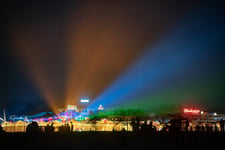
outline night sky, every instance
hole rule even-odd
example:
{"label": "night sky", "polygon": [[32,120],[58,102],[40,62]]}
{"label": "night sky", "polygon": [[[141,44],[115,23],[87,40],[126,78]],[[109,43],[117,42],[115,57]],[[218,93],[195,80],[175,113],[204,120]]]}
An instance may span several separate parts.
{"label": "night sky", "polygon": [[[194,1],[175,0],[165,2],[151,1],[116,1],[114,0],[105,2],[101,1],[44,1],[46,0],[34,1],[23,0],[21,1],[9,1],[3,4],[2,13],[1,43],[0,66],[1,70],[0,79],[0,111],[6,108],[8,115],[17,114],[25,114],[50,108],[54,109],[59,107],[63,107],[67,104],[77,104],[80,98],[85,97],[89,98],[93,100],[97,97],[119,77],[138,58],[146,52],[146,48],[161,40],[161,38],[180,22],[185,22],[184,17],[191,16],[200,9],[205,10],[201,13],[209,15],[209,18],[214,18],[214,26],[210,22],[202,27],[207,28],[217,28],[218,25],[225,24],[225,10],[220,2],[212,1]],[[224,61],[225,42],[214,46],[213,59],[209,56],[208,65],[213,65],[213,78],[219,79],[211,82],[215,87],[215,91],[220,90],[219,94],[225,92],[224,85],[225,81],[223,65]],[[222,95],[212,100],[214,105],[207,106],[211,109],[225,111],[222,106],[225,106],[225,98],[223,93]],[[192,35],[202,35],[197,31],[190,31],[190,35],[187,35],[188,40],[192,41],[191,37],[192,33],[198,33]],[[219,40],[225,40],[225,34],[222,34]],[[206,64],[202,63],[201,66],[207,69]]]}

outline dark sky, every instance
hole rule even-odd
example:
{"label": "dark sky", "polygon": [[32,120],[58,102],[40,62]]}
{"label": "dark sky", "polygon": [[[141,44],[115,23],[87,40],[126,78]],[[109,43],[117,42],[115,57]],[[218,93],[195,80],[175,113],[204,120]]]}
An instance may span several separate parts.
{"label": "dark sky", "polygon": [[103,1],[44,1],[46,0],[34,1],[23,0],[19,1],[9,1],[3,4],[2,13],[1,47],[0,62],[1,73],[0,78],[0,112],[5,106],[9,114],[22,114],[37,110],[45,109],[48,105],[52,108],[61,107],[68,103],[77,103],[80,98],[86,96],[93,99],[97,96],[124,70],[141,54],[143,53],[145,48],[156,41],[186,14],[200,8],[208,2],[203,3],[194,1],[177,0],[164,2],[152,1],[108,1],[103,3]]}

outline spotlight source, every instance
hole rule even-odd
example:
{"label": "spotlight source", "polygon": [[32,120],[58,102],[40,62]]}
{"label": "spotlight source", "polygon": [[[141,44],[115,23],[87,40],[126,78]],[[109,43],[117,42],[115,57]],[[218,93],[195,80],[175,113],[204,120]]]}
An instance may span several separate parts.
{"label": "spotlight source", "polygon": [[80,102],[83,103],[89,103],[89,99],[81,99]]}

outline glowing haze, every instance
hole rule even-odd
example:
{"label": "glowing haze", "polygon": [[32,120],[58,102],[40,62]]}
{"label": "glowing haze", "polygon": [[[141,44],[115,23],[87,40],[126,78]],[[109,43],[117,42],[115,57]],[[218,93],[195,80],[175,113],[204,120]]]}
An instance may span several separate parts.
{"label": "glowing haze", "polygon": [[[106,108],[125,108],[123,109],[133,108],[156,112],[162,110],[162,106],[167,106],[174,109],[169,110],[172,111],[176,111],[180,108],[177,106],[192,106],[206,108],[213,103],[213,99],[222,100],[224,97],[223,87],[224,79],[221,74],[222,68],[222,60],[224,57],[224,50],[217,47],[223,47],[224,43],[221,37],[224,37],[225,33],[224,25],[225,25],[220,13],[215,9],[208,9],[212,7],[207,6],[189,14],[189,13],[174,25],[169,32],[164,35],[159,41],[149,47],[146,52],[142,55],[127,69],[108,87],[97,97],[93,103],[89,105],[89,108],[96,108],[100,103]],[[218,19],[212,16],[219,16],[222,18]]]}
{"label": "glowing haze", "polygon": [[[100,3],[93,2],[87,4],[81,5],[79,9],[72,11],[69,17],[69,25],[67,30],[68,36],[68,48],[66,80],[66,104],[75,103],[83,95],[90,96],[92,99],[103,91],[115,78],[117,76],[144,50],[145,45],[151,41],[162,33],[164,25],[158,22],[163,22],[167,24],[173,20],[172,16],[170,21],[165,18],[174,13],[170,13],[168,8],[161,7],[160,10],[164,9],[163,11],[168,13],[159,14],[159,11],[149,9],[158,5],[151,6],[150,4],[146,3],[135,5],[135,3],[130,3],[128,6],[127,3],[116,2]],[[154,13],[156,13],[159,18],[155,17]]]}
{"label": "glowing haze", "polygon": [[[26,74],[28,79],[32,81],[34,86],[36,86],[42,96],[54,111],[59,107],[63,107],[69,104],[79,104],[81,98],[86,97],[94,102],[89,106],[94,105],[99,106],[99,102],[110,105],[112,101],[122,103],[126,100],[126,96],[134,94],[133,101],[137,100],[139,95],[141,95],[133,83],[138,83],[141,90],[145,91],[149,85],[157,87],[159,92],[162,87],[159,84],[160,80],[164,78],[165,69],[186,70],[182,64],[175,66],[171,60],[187,54],[185,65],[188,65],[191,54],[179,52],[176,46],[176,38],[184,37],[179,34],[189,34],[186,32],[182,32],[183,28],[176,24],[177,30],[173,28],[175,23],[179,22],[184,14],[191,8],[196,8],[190,3],[181,2],[171,3],[151,2],[147,1],[142,3],[132,2],[128,3],[122,2],[108,1],[104,3],[100,2],[81,2],[69,3],[62,5],[58,3],[54,5],[50,4],[33,4],[23,5],[23,7],[12,11],[11,20],[7,28],[9,35],[9,39],[12,44],[12,52],[16,59],[15,63],[19,62],[19,66]],[[159,52],[165,53],[163,49],[168,46],[169,48],[167,52],[169,57],[161,58]],[[144,102],[149,103],[148,99],[149,95],[140,97],[143,101],[137,105],[133,103],[129,104],[138,106]],[[193,49],[206,48],[195,43],[191,46],[187,47]],[[150,57],[152,64],[140,65],[142,59],[148,62]],[[178,48],[183,48],[182,44],[187,45],[190,43],[179,41]],[[210,38],[206,46],[212,46],[213,41]],[[152,73],[146,71],[146,67],[151,67]],[[170,88],[164,91],[168,93],[174,89]],[[153,97],[161,97],[156,92]],[[219,39],[216,34],[211,38]],[[122,91],[114,87],[121,86]],[[137,74],[140,81],[135,81]],[[111,101],[105,101],[109,97]],[[10,11],[10,6],[6,11]],[[196,38],[196,40],[201,40],[201,38]],[[199,52],[194,53],[199,55]],[[201,31],[206,32],[206,30]]]}

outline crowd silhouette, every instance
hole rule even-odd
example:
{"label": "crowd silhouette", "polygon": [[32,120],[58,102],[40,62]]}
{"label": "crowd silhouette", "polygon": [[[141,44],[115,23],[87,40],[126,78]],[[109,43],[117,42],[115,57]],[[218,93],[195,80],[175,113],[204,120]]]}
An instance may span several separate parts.
{"label": "crowd silhouette", "polygon": [[5,132],[2,127],[0,123],[0,134],[4,134]]}
{"label": "crowd silhouette", "polygon": [[51,123],[51,125],[47,124],[47,125],[44,129],[45,132],[48,133],[53,133],[55,131],[55,127],[53,126],[54,124],[55,123]]}
{"label": "crowd silhouette", "polygon": [[16,138],[20,144],[24,142],[26,146],[29,145],[28,147],[40,145],[40,147],[44,147],[47,145],[52,145],[47,148],[50,149],[57,148],[61,149],[65,149],[65,146],[72,146],[83,149],[84,145],[93,148],[93,145],[97,147],[100,145],[108,145],[113,147],[114,146],[133,148],[134,147],[147,146],[151,145],[157,146],[163,149],[164,148],[168,149],[168,146],[171,146],[173,150],[174,150],[174,147],[184,147],[190,149],[193,145],[197,143],[200,147],[204,146],[207,148],[209,144],[218,145],[222,142],[225,137],[224,128],[224,121],[222,118],[216,125],[220,124],[220,128],[215,125],[207,123],[202,124],[200,123],[192,127],[192,122],[188,120],[173,119],[168,122],[161,122],[160,126],[160,130],[153,121],[136,118],[131,120],[130,124],[133,129],[131,132],[127,132],[124,127],[121,131],[109,132],[73,132],[75,131],[72,123],[66,123],[59,127],[52,122],[45,126],[38,126],[38,122],[32,122],[27,126],[26,133],[27,136],[20,136],[25,133],[12,133],[14,134],[4,132],[4,131],[0,125],[0,138],[4,139],[4,143],[11,142]]}
{"label": "crowd silhouette", "polygon": [[[220,131],[216,123],[204,123],[206,124],[200,123],[196,123],[198,124],[194,127],[191,125],[190,124],[189,120],[176,119],[172,119],[169,123],[160,123],[163,124],[163,128],[159,131],[162,132],[176,133],[181,132],[194,132],[192,131],[199,132],[217,132],[219,131],[224,132],[224,121],[222,118],[219,122],[220,126]],[[134,133],[154,133],[159,132],[155,129],[157,128],[152,124],[154,122],[150,121],[148,124],[146,119],[143,123],[139,123],[141,122],[138,118],[136,119],[132,119],[131,124],[132,128]],[[184,126],[182,126],[183,122],[184,121],[185,121]]]}
{"label": "crowd silhouette", "polygon": [[[216,124],[208,123],[199,123],[193,127],[190,123],[189,120],[185,120],[185,124],[183,120],[179,119],[175,119],[169,120],[171,121],[167,123],[163,122],[161,124],[163,127],[159,130],[153,125],[153,121],[149,121],[145,120],[141,122],[139,118],[133,118],[131,121],[130,126],[131,124],[133,133],[149,134],[153,134],[160,131],[161,132],[175,133],[180,132],[217,132],[219,131],[224,132],[224,120],[222,119],[218,122],[220,125],[220,129]],[[39,127],[37,122],[31,122],[27,127],[25,132],[29,135],[34,135],[38,136],[42,133],[50,134],[55,132],[56,131],[53,123],[48,124],[44,127]],[[74,131],[74,129],[73,124],[66,123],[58,127],[58,132],[65,133],[70,133]],[[6,133],[5,132],[0,124],[0,134]],[[113,131],[116,131],[113,127]],[[122,131],[126,131],[125,129]]]}
{"label": "crowd silhouette", "polygon": [[59,132],[66,133],[73,132],[73,126],[72,122],[70,126],[68,123],[65,124],[59,127]]}
{"label": "crowd silhouette", "polygon": [[[50,134],[54,133],[55,131],[54,123],[48,124],[44,127],[39,127],[37,122],[32,122],[27,126],[26,131],[26,133],[29,135],[40,135],[41,133]],[[62,125],[58,128],[58,132],[64,133],[68,133],[73,132],[73,126],[72,122],[70,126],[68,123],[66,123]]]}

